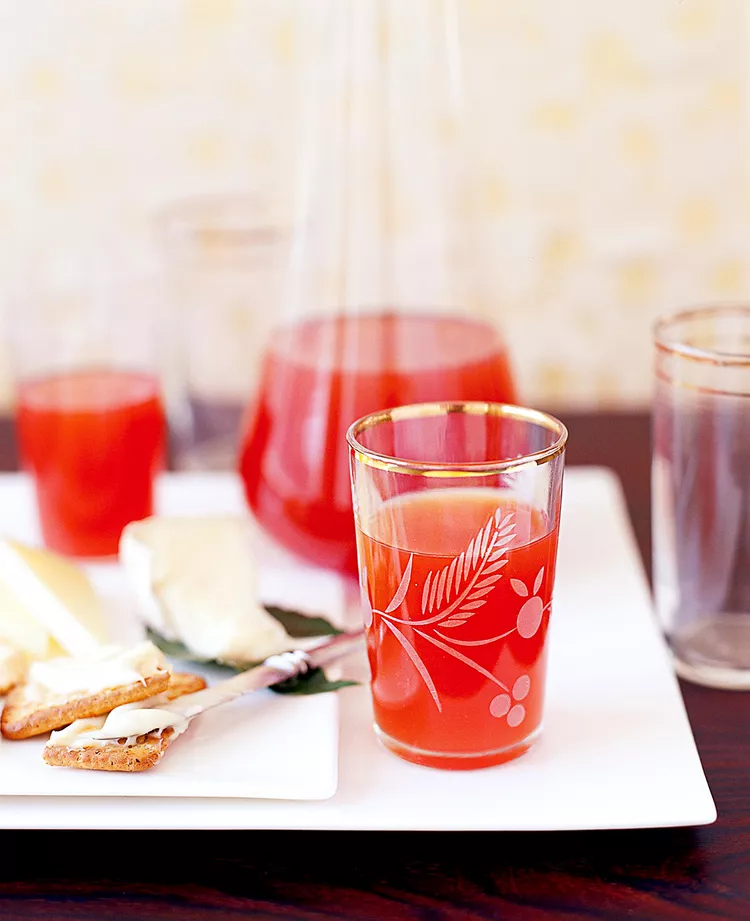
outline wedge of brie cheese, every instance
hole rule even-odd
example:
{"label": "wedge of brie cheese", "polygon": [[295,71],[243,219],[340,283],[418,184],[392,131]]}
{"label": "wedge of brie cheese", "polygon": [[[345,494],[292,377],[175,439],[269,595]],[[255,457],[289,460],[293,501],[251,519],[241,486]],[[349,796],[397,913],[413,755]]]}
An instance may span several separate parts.
{"label": "wedge of brie cheese", "polygon": [[137,612],[142,622],[167,639],[181,641],[192,654],[203,658],[237,662],[253,662],[294,647],[295,643],[280,623],[261,606],[258,593],[259,581],[249,523],[241,516],[154,516],[127,525],[122,534],[119,548],[120,562],[131,587]]}
{"label": "wedge of brie cheese", "polygon": [[82,569],[67,558],[46,549],[27,545],[8,538],[0,538],[0,640],[24,652],[29,659],[45,659],[63,654],[78,655],[92,652],[109,639],[101,601]]}

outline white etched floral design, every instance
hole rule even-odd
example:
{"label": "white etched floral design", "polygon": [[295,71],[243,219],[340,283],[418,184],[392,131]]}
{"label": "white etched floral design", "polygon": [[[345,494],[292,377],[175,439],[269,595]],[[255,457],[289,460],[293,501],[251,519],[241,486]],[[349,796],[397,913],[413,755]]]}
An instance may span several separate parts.
{"label": "white etched floral design", "polygon": [[409,557],[400,582],[390,602],[383,611],[372,608],[368,598],[365,607],[365,622],[369,627],[376,614],[381,620],[381,629],[388,629],[401,645],[424,682],[438,710],[442,712],[442,704],[434,682],[421,656],[401,627],[409,627],[420,637],[489,679],[504,692],[494,697],[490,704],[490,713],[496,717],[506,717],[510,726],[518,726],[525,718],[525,709],[520,702],[529,694],[530,676],[522,674],[511,688],[470,657],[471,647],[484,646],[501,641],[517,631],[522,638],[531,638],[539,628],[545,607],[538,595],[544,575],[543,566],[535,578],[532,594],[522,580],[510,579],[514,592],[523,597],[531,595],[519,611],[515,627],[498,635],[469,640],[460,638],[457,631],[487,603],[489,596],[502,576],[515,528],[514,516],[498,509],[478,532],[463,551],[441,570],[429,572],[421,590],[421,618],[399,618],[396,613],[404,602],[410,585],[413,567],[413,553]]}

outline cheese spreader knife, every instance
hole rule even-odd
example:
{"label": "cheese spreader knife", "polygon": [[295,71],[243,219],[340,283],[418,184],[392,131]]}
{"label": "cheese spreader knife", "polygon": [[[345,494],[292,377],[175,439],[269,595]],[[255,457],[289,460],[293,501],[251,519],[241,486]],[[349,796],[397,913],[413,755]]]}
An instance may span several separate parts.
{"label": "cheese spreader knife", "polygon": [[184,728],[187,722],[201,713],[254,691],[270,687],[315,668],[321,668],[359,649],[364,643],[364,630],[353,632],[344,632],[308,650],[297,649],[270,656],[258,665],[204,689],[180,697],[166,703],[151,707],[124,705],[111,711],[100,729],[89,734],[98,741],[111,741],[135,735],[141,735],[170,726]]}

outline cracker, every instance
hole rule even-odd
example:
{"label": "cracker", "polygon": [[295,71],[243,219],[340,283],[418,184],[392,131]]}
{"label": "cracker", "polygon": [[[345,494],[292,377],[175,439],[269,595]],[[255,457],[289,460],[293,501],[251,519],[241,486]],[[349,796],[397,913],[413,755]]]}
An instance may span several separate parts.
{"label": "cracker", "polygon": [[171,674],[169,684],[165,692],[165,696],[167,700],[173,700],[186,694],[196,692],[207,687],[207,683],[201,676],[191,673],[176,672]]}
{"label": "cracker", "polygon": [[46,733],[64,727],[77,720],[106,714],[117,706],[145,699],[166,690],[169,684],[170,671],[159,668],[156,672],[130,684],[110,688],[91,694],[85,693],[69,696],[56,696],[51,694],[36,698],[27,684],[17,685],[7,696],[0,720],[0,731],[5,738],[19,740]]}
{"label": "cracker", "polygon": [[43,759],[48,765],[90,770],[124,772],[140,772],[154,766],[159,761],[174,737],[174,730],[170,727],[158,734],[152,733],[147,736],[140,736],[141,741],[133,745],[125,745],[118,742],[103,742],[99,745],[76,749],[58,745],[47,744],[43,751]]}
{"label": "cracker", "polygon": [[[43,759],[49,765],[91,770],[123,772],[139,772],[154,766],[177,736],[173,728],[169,727],[162,731],[140,736],[130,746],[121,741],[108,741],[80,748],[70,748],[64,745],[48,743],[43,752]],[[206,683],[201,677],[188,673],[174,673],[164,695],[159,695],[159,700],[170,700],[206,688]],[[100,716],[90,728],[97,728],[104,723],[106,717]]]}

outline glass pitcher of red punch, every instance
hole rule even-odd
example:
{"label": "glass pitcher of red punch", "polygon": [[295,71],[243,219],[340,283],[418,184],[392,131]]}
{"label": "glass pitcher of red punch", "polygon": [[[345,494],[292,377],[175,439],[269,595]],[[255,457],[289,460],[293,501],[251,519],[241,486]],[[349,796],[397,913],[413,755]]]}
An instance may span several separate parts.
{"label": "glass pitcher of red punch", "polygon": [[258,387],[248,403],[241,432],[239,465],[249,505],[262,526],[282,544],[310,562],[356,576],[356,547],[345,433],[352,421],[370,412],[399,405],[442,400],[517,401],[514,377],[502,331],[490,320],[481,285],[481,262],[468,216],[468,160],[463,148],[456,11],[452,0],[431,0],[418,4],[383,3],[378,0],[332,0],[327,4],[310,6],[304,34],[310,37],[300,199],[281,318],[266,348]]}

